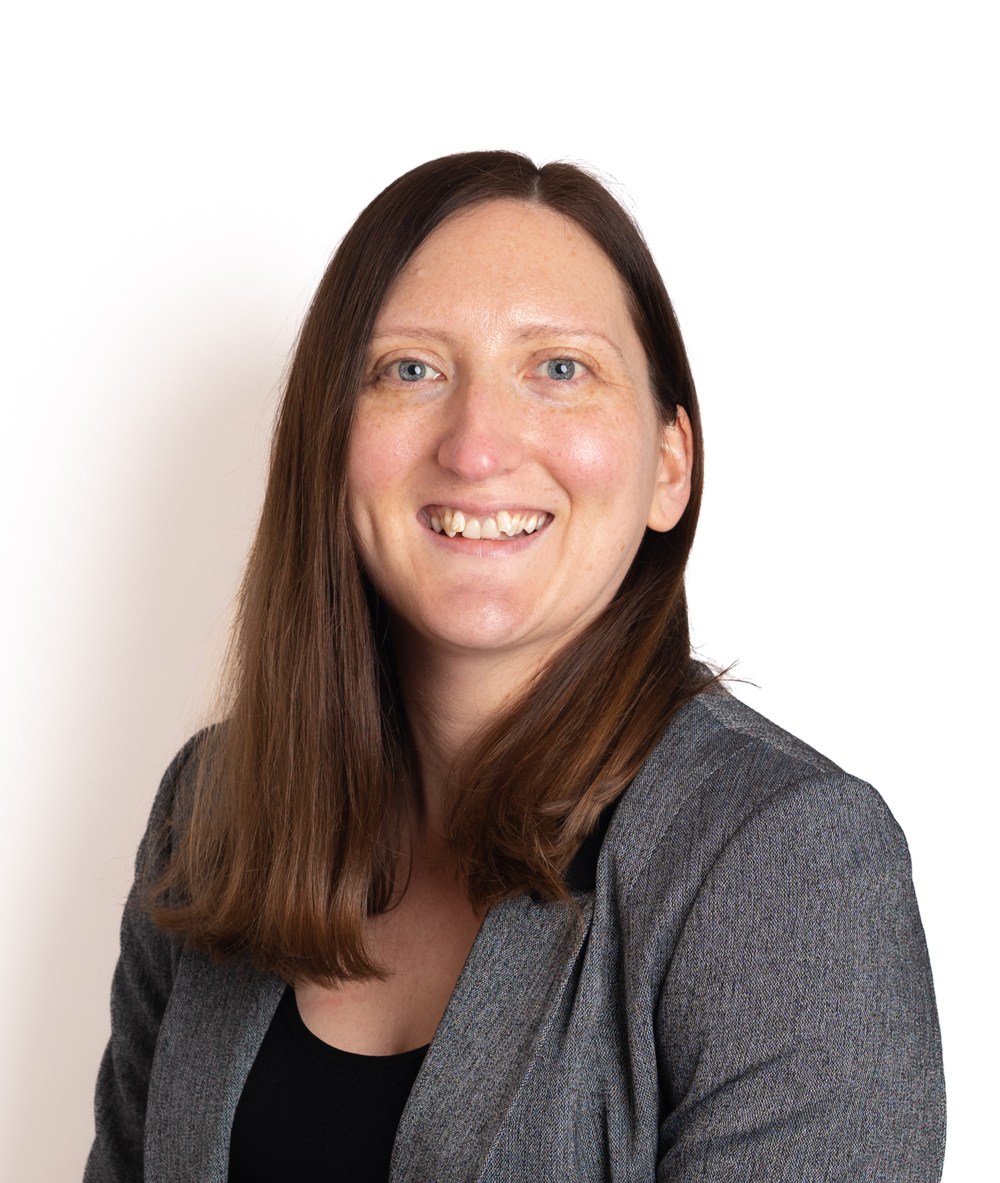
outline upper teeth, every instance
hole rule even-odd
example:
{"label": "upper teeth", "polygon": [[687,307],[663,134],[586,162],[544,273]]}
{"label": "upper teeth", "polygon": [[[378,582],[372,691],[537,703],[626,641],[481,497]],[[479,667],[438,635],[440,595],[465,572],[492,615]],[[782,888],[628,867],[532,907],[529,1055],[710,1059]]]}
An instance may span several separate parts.
{"label": "upper teeth", "polygon": [[504,510],[482,519],[466,515],[461,511],[445,507],[429,516],[431,528],[438,533],[446,533],[450,538],[459,534],[468,539],[510,539],[521,533],[530,534],[546,524],[549,516],[544,512],[531,511],[514,513]]}

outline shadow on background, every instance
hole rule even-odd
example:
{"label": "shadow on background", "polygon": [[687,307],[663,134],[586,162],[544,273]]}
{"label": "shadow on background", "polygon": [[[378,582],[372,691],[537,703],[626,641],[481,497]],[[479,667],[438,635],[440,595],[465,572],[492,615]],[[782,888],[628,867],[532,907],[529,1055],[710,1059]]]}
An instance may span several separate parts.
{"label": "shadow on background", "polygon": [[23,901],[27,926],[15,963],[24,967],[11,1058],[15,1092],[9,1113],[9,1175],[20,1183],[79,1179],[93,1134],[92,1095],[98,1064],[109,1031],[108,995],[117,949],[121,907],[131,881],[133,857],[158,780],[175,750],[211,714],[214,681],[236,589],[258,510],[270,422],[287,341],[280,319],[261,308],[236,320],[217,317],[201,323],[196,338],[178,343],[165,330],[154,345],[182,359],[161,369],[154,360],[109,412],[106,445],[78,458],[84,475],[73,522],[77,544],[66,548],[61,618],[48,622],[56,635],[46,676],[38,680],[30,791],[46,795],[45,832],[35,846],[47,852]]}

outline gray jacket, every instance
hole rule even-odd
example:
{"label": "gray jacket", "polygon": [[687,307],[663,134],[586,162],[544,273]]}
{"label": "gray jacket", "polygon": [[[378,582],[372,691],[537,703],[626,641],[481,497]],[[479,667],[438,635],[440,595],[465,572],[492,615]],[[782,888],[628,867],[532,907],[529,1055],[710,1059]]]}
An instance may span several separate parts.
{"label": "gray jacket", "polygon": [[[618,804],[590,868],[574,868],[580,911],[520,895],[489,910],[424,1062],[398,1129],[390,1178],[396,1183],[586,1183],[659,1180],[673,1183],[928,1181],[940,1179],[944,1136],[944,1088],[931,976],[902,833],[878,794],[729,695],[705,694],[682,708]],[[112,1033],[97,1085],[97,1134],[85,1174],[86,1183],[224,1183],[231,1126],[240,1093],[285,984],[241,961],[218,965],[160,933],[134,904],[126,906],[112,996]],[[194,749],[189,743],[166,773],[139,858],[140,875],[154,847],[149,837],[169,815]]]}

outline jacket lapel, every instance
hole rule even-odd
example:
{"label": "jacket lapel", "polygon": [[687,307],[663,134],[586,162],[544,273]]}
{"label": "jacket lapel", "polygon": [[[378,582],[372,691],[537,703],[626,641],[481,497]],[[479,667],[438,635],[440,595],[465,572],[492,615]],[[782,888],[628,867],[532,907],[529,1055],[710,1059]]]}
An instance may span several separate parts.
{"label": "jacket lapel", "polygon": [[422,1066],[397,1133],[390,1177],[392,1183],[468,1183],[481,1175],[502,1125],[537,1057],[558,1041],[563,1013],[569,1007],[578,971],[579,956],[588,932],[593,897],[579,897],[581,913],[567,905],[534,900],[524,895],[500,903],[488,912]]}
{"label": "jacket lapel", "polygon": [[238,961],[219,965],[200,954],[186,949],[181,958],[161,1031],[151,1075],[147,1109],[144,1176],[147,1183],[227,1183],[230,1130],[240,1094],[285,986],[279,978],[261,973],[250,964]]}

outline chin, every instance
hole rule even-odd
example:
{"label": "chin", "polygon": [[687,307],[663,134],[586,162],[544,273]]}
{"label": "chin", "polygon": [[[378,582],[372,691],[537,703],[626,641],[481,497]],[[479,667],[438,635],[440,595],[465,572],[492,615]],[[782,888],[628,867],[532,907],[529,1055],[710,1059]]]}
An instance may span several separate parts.
{"label": "chin", "polygon": [[531,605],[492,601],[471,606],[466,602],[424,618],[420,631],[429,639],[465,649],[480,650],[494,650],[517,644],[525,639],[532,629]]}

